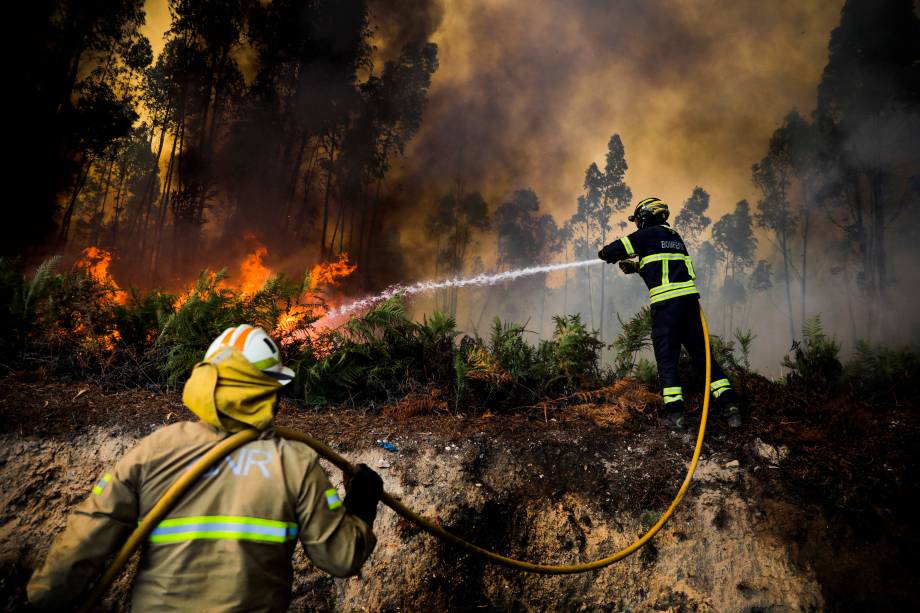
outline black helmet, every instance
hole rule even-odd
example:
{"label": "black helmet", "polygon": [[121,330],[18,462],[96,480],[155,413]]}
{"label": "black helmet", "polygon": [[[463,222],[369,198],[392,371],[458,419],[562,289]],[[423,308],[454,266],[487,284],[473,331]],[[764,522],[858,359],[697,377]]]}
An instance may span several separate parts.
{"label": "black helmet", "polygon": [[629,216],[629,220],[637,223],[640,228],[647,226],[651,221],[656,220],[660,222],[666,221],[669,216],[669,212],[668,205],[656,197],[650,197],[642,200],[637,204],[633,215]]}

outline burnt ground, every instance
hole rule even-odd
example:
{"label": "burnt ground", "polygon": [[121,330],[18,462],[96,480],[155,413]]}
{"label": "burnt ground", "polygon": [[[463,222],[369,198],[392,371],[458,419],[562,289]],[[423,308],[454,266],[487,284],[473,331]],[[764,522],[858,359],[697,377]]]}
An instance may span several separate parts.
{"label": "burnt ground", "polygon": [[[764,513],[796,507],[802,512],[783,521],[784,512],[773,512],[770,527],[800,562],[814,570],[828,610],[902,610],[920,602],[913,589],[920,569],[915,555],[920,538],[910,505],[920,483],[920,409],[916,398],[868,403],[847,394],[828,398],[755,378],[741,382],[742,391],[756,401],[742,428],[733,432],[713,415],[702,457],[742,465],[749,477],[734,484],[741,496],[762,501]],[[693,444],[691,435],[678,435],[659,425],[654,415],[655,397],[633,383],[621,382],[612,388],[506,414],[488,412],[415,414],[400,406],[365,411],[352,408],[307,409],[290,399],[283,400],[277,423],[310,432],[346,455],[372,447],[379,438],[396,443],[402,457],[424,461],[426,450],[435,448],[462,459],[463,468],[489,498],[481,508],[462,508],[445,525],[485,547],[526,554],[525,527],[519,511],[532,501],[564,499],[567,492],[578,491],[593,496],[606,515],[654,516],[669,502],[683,477]],[[54,441],[76,439],[107,427],[137,438],[173,421],[195,419],[182,405],[179,393],[136,389],[111,393],[90,382],[51,381],[33,373],[13,375],[0,381],[0,434]],[[488,608],[489,603],[457,601],[457,594],[477,593],[487,572],[482,562],[436,544],[445,568],[433,568],[422,601],[453,609]],[[0,601],[10,608],[20,608],[29,564],[0,559]],[[560,552],[584,548],[584,529],[568,531],[558,544]],[[498,483],[489,465],[502,454],[508,457],[506,483]],[[408,471],[400,476],[406,487],[426,487],[424,477]],[[0,528],[24,503],[13,499],[0,513]],[[318,578],[309,589],[323,591],[330,604],[331,583]],[[404,539],[427,539],[412,526],[400,524]],[[654,544],[641,553],[645,562],[655,559]],[[590,518],[571,516],[571,523],[590,527]],[[521,609],[520,603],[509,601],[496,608]],[[560,553],[559,562],[577,559]],[[420,595],[409,595],[407,607]],[[679,603],[665,609],[684,610]]]}

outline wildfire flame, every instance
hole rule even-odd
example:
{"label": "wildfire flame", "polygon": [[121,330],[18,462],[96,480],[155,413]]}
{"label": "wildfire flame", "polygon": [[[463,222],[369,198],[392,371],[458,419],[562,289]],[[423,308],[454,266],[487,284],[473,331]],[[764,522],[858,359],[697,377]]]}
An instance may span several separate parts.
{"label": "wildfire flame", "polygon": [[253,294],[262,288],[267,280],[271,277],[272,272],[268,267],[263,264],[263,258],[267,255],[267,250],[266,246],[258,245],[255,250],[244,258],[240,265],[241,281],[240,290],[245,294]]}
{"label": "wildfire flame", "polygon": [[[296,342],[310,343],[314,353],[323,353],[329,349],[329,336],[322,333],[331,326],[326,314],[334,307],[332,291],[339,287],[342,280],[356,271],[358,266],[349,262],[347,253],[340,253],[336,260],[311,266],[305,278],[301,294],[278,305],[284,310],[271,333],[278,342],[285,345]],[[172,308],[177,312],[199,292],[217,291],[244,296],[251,296],[263,288],[274,273],[264,262],[269,250],[256,242],[253,249],[239,264],[240,275],[238,284],[232,284],[211,270],[196,283],[179,292]],[[112,253],[98,247],[87,247],[76,264],[77,269],[99,284],[103,291],[100,295],[101,300],[123,305],[127,300],[127,293],[122,290],[111,275]],[[87,336],[96,346],[113,351],[121,337],[117,329],[106,335],[91,335],[81,321],[75,332]],[[256,241],[252,236],[246,236],[245,240]]]}
{"label": "wildfire flame", "polygon": [[310,292],[315,292],[317,288],[323,285],[331,287],[338,287],[340,279],[347,277],[357,269],[357,265],[349,264],[347,251],[340,253],[337,261],[324,264],[318,264],[312,267],[309,274],[309,280],[308,287]]}
{"label": "wildfire flame", "polygon": [[109,271],[113,255],[108,251],[94,246],[90,246],[83,250],[81,258],[76,262],[76,267],[84,272],[87,276],[106,289],[111,295],[112,300],[118,304],[125,304],[128,295],[116,282]]}
{"label": "wildfire flame", "polygon": [[307,277],[306,290],[299,300],[299,304],[292,306],[280,319],[276,329],[283,342],[302,341],[310,339],[315,341],[319,332],[327,326],[307,323],[316,320],[325,321],[324,316],[333,305],[325,290],[338,287],[341,281],[357,270],[357,265],[349,263],[348,254],[342,252],[336,261],[314,265],[310,270]]}

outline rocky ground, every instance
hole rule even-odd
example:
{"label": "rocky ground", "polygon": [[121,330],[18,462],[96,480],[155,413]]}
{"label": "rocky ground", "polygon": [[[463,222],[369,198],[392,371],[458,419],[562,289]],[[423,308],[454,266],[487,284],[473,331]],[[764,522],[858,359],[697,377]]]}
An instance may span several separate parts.
{"label": "rocky ground", "polygon": [[[762,391],[763,398],[740,431],[730,431],[714,418],[692,488],[667,527],[641,552],[605,570],[565,577],[529,575],[491,565],[431,538],[384,508],[374,526],[380,542],[360,577],[339,581],[315,571],[298,551],[293,610],[392,611],[443,610],[712,611],[818,611],[915,610],[920,600],[916,593],[918,531],[913,525],[907,496],[918,486],[918,409],[915,403],[871,407],[838,399],[809,409]],[[634,384],[623,383],[564,407],[542,406],[509,415],[439,413],[406,417],[405,409],[308,411],[286,400],[278,422],[313,433],[347,456],[378,469],[388,490],[416,509],[479,545],[521,558],[552,563],[570,563],[602,557],[629,544],[654,522],[676,492],[692,450],[692,437],[661,428],[646,407],[646,393]],[[7,610],[24,610],[24,584],[64,522],[68,510],[85,496],[99,474],[146,434],[167,423],[191,418],[176,394],[139,390],[109,393],[91,384],[57,382],[20,374],[0,381],[0,558],[0,606]],[[123,611],[130,573],[117,584],[106,606]],[[389,441],[398,451],[386,451],[377,441]]]}

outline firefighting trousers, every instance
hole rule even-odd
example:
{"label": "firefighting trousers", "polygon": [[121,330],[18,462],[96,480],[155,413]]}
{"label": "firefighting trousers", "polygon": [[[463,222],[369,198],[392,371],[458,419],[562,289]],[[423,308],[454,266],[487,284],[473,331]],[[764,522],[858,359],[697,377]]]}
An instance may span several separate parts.
{"label": "firefighting trousers", "polygon": [[[705,344],[700,323],[699,302],[696,296],[678,298],[651,305],[652,323],[652,340],[664,401],[664,409],[683,407],[683,395],[678,373],[678,364],[681,346],[686,349],[691,359],[695,372],[704,374],[706,365]],[[711,395],[722,404],[735,401],[735,395],[723,370],[713,357],[711,364]]]}

